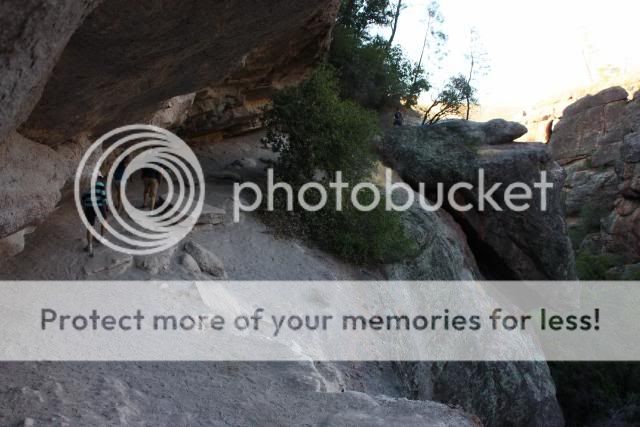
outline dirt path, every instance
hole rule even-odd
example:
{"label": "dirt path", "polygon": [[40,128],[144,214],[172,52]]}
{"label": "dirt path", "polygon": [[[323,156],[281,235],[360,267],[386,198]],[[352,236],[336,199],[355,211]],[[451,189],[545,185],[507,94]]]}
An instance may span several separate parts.
{"label": "dirt path", "polygon": [[[0,363],[0,425],[16,425],[32,419],[36,424],[79,425],[280,425],[322,424],[350,425],[355,422],[384,425],[424,425],[434,418],[452,417],[451,425],[462,425],[467,420],[443,405],[427,402],[412,402],[396,398],[403,395],[403,388],[391,364],[365,363],[145,363],[132,362],[111,363]],[[231,222],[232,177],[259,179],[266,163],[273,156],[258,144],[259,134],[236,141],[210,145],[200,154],[208,178],[206,203],[228,210],[224,224],[195,229],[189,237],[213,252],[223,261],[229,280],[315,280],[370,279],[378,277],[380,273],[346,264],[302,241],[278,238],[253,214],[244,215],[239,224]],[[181,249],[175,250],[157,273],[136,266],[136,259],[120,268],[113,268],[88,276],[86,270],[93,262],[84,251],[84,231],[72,200],[68,199],[33,233],[28,236],[24,252],[0,265],[0,280],[145,279],[199,279],[180,264]],[[106,247],[97,247],[96,258],[117,257]],[[135,200],[141,189],[133,187],[131,196]]]}
{"label": "dirt path", "polygon": [[[227,213],[223,224],[196,227],[187,238],[197,242],[218,256],[223,261],[229,280],[362,280],[380,277],[378,272],[347,264],[299,240],[279,238],[261,222],[256,213],[243,214],[239,223],[234,223],[232,217],[233,179],[257,181],[264,179],[264,168],[274,157],[270,150],[262,148],[259,142],[261,134],[252,134],[238,139],[207,145],[204,150],[198,151],[207,180],[205,201],[208,205],[224,208]],[[131,280],[160,279],[194,279],[193,274],[179,264],[181,249],[177,250],[168,261],[165,268],[156,273],[136,267],[135,259],[129,268],[116,268],[95,274],[86,274],[87,263],[95,264],[83,250],[85,244],[85,232],[72,199],[69,194],[54,213],[27,238],[25,249],[22,253],[0,264],[0,280],[71,280],[94,279]],[[142,203],[142,190],[139,180],[134,179],[128,190],[128,195],[134,206]],[[109,247],[97,246],[95,258],[118,257]]]}

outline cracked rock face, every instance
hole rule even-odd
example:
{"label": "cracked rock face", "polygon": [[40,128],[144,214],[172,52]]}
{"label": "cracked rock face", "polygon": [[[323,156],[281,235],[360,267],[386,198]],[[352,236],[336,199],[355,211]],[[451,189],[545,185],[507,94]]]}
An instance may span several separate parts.
{"label": "cracked rock face", "polygon": [[38,104],[20,130],[27,137],[53,146],[80,132],[89,131],[99,134],[121,125],[148,121],[161,103],[173,97],[190,93],[212,86],[234,86],[250,89],[299,81],[321,57],[327,45],[339,1],[298,0],[252,1],[238,0],[222,2],[151,0],[132,2],[125,0],[113,0],[96,8],[71,37],[48,81]]}
{"label": "cracked rock face", "polygon": [[27,0],[23,2],[4,2],[0,7],[0,147],[0,239],[42,220],[53,210],[60,198],[60,189],[73,176],[82,144],[118,126],[136,123],[150,123],[169,128],[176,128],[188,117],[196,92],[209,88],[223,87],[227,90],[257,92],[298,82],[322,56],[327,48],[339,1],[299,0],[205,2],[197,0],[176,1],[162,0],[61,1]]}
{"label": "cracked rock face", "polygon": [[54,2],[47,0],[23,0],[19,2],[0,2],[0,77],[0,143],[21,123],[26,120],[39,98],[55,64],[73,33],[93,9],[100,4],[102,0],[63,0]]}
{"label": "cracked rock face", "polygon": [[[470,183],[474,188],[469,191],[457,191],[459,205],[471,204],[473,208],[466,212],[450,209],[451,215],[463,228],[483,274],[488,278],[519,280],[570,280],[575,278],[573,251],[568,238],[561,197],[565,173],[551,157],[544,144],[504,143],[504,129],[519,129],[517,125],[504,125],[499,132],[492,133],[495,127],[486,124],[451,120],[428,127],[404,127],[388,132],[382,147],[382,154],[386,162],[395,169],[404,180],[415,187],[424,182],[428,197],[437,197],[437,183],[442,183],[445,195],[441,199],[446,203],[446,193],[451,187],[461,182]],[[541,172],[546,172],[547,180],[554,185],[547,193],[547,206],[542,209],[542,197],[533,191],[529,209],[522,212],[516,212],[504,206],[504,191],[510,183],[526,183],[533,190],[533,185],[541,180]],[[485,186],[488,190],[496,184],[502,184],[492,197],[503,206],[501,212],[488,205],[482,212],[479,208],[479,169],[485,172]],[[498,139],[502,144],[494,145]],[[515,137],[518,131],[510,134]]]}
{"label": "cracked rock face", "polygon": [[[611,254],[622,257],[625,263],[632,264],[640,261],[640,228],[637,223],[640,216],[640,100],[640,92],[629,101],[627,92],[619,87],[612,87],[596,94],[588,96],[567,107],[562,118],[556,127],[550,144],[554,158],[566,168],[568,175],[564,190],[566,212],[570,222],[578,227],[594,222],[597,228],[581,242],[575,242],[580,252],[587,252],[594,255]],[[598,221],[601,227],[597,231]]]}

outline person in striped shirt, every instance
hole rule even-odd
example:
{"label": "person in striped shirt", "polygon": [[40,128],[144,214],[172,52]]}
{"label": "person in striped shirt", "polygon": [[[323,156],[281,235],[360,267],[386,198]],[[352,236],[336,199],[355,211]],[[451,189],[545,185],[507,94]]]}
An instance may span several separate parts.
{"label": "person in striped shirt", "polygon": [[[99,211],[106,220],[107,216],[107,197],[105,180],[103,176],[99,174],[95,185],[91,190],[84,193],[81,198],[84,215],[91,226],[94,227]],[[89,230],[87,230],[87,246],[85,249],[92,258],[94,254],[93,249],[93,236]],[[94,207],[92,199],[92,195],[95,195],[96,206]],[[104,235],[104,226],[101,222],[101,235]]]}

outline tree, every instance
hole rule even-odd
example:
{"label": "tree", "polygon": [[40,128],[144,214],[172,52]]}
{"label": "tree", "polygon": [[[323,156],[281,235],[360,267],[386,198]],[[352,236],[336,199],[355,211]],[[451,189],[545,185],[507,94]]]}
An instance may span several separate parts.
{"label": "tree", "polygon": [[395,12],[393,17],[392,30],[390,37],[388,41],[388,48],[389,50],[392,46],[397,31],[399,19],[401,12],[404,8],[403,3],[402,5],[402,0],[398,0],[397,4],[396,5]]}
{"label": "tree", "polygon": [[465,95],[466,111],[466,120],[469,120],[471,105],[477,103],[477,99],[475,99],[476,90],[474,87],[474,80],[481,76],[486,76],[490,70],[490,67],[487,54],[481,42],[477,29],[473,28],[470,31],[470,40],[469,51],[466,57],[469,64],[469,69],[467,77],[467,86],[468,88]]}
{"label": "tree", "polygon": [[353,31],[355,35],[359,38],[367,36],[367,28],[372,25],[386,26],[390,24],[393,14],[390,8],[390,0],[344,0],[341,5],[338,17],[338,23]]}
{"label": "tree", "polygon": [[[278,178],[290,184],[296,193],[307,183],[314,182],[322,186],[327,194],[332,194],[331,183],[335,178],[337,171],[341,172],[344,182],[354,183],[370,179],[375,163],[375,156],[371,149],[371,140],[378,132],[376,114],[366,110],[352,102],[339,97],[336,80],[332,68],[324,66],[315,70],[308,80],[297,87],[284,89],[273,97],[273,107],[265,113],[266,136],[264,141],[280,154],[274,169]],[[417,245],[406,236],[399,212],[386,211],[384,203],[379,203],[372,211],[362,211],[351,201],[351,191],[343,191],[341,198],[329,196],[322,209],[315,211],[304,209],[297,199],[293,199],[293,212],[288,212],[286,196],[281,192],[276,194],[274,206],[276,213],[267,219],[277,227],[280,223],[281,231],[295,230],[297,236],[302,235],[314,240],[322,248],[355,263],[392,263],[417,254]],[[372,191],[358,192],[358,199],[362,205],[370,205],[375,201]],[[305,201],[311,205],[319,204],[321,196],[319,191],[307,191]]]}
{"label": "tree", "polygon": [[466,75],[460,74],[451,77],[442,90],[438,94],[424,114],[422,125],[433,124],[446,117],[452,115],[460,115],[464,106],[466,101],[476,102],[475,93],[475,89],[469,85]]}
{"label": "tree", "polygon": [[[338,23],[333,32],[333,39],[329,56],[329,63],[335,67],[339,79],[341,96],[350,99],[367,108],[379,109],[389,106],[395,107],[402,102],[408,107],[416,105],[420,93],[430,87],[423,67],[412,64],[398,46],[392,46],[398,26],[399,17],[405,3],[401,0],[393,3],[388,0],[343,0],[338,18]],[[387,41],[379,36],[374,36],[368,31],[371,25],[392,25],[392,37]]]}
{"label": "tree", "polygon": [[424,55],[427,50],[431,50],[431,55],[434,60],[437,61],[441,60],[446,53],[444,51],[444,46],[448,38],[442,29],[444,18],[441,12],[438,0],[434,0],[427,6],[427,17],[424,37],[420,57],[415,69],[414,84],[419,78],[419,70],[424,70],[423,65]]}

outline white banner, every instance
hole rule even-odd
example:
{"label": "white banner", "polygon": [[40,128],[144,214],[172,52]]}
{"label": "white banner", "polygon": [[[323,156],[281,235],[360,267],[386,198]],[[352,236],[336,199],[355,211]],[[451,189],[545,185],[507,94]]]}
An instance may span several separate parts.
{"label": "white banner", "polygon": [[175,361],[207,360],[268,361],[317,360],[386,361],[390,360],[469,361],[547,360],[568,361],[640,360],[640,341],[637,334],[640,321],[640,283],[636,282],[283,282],[55,282],[17,282],[0,282],[0,360]]}

